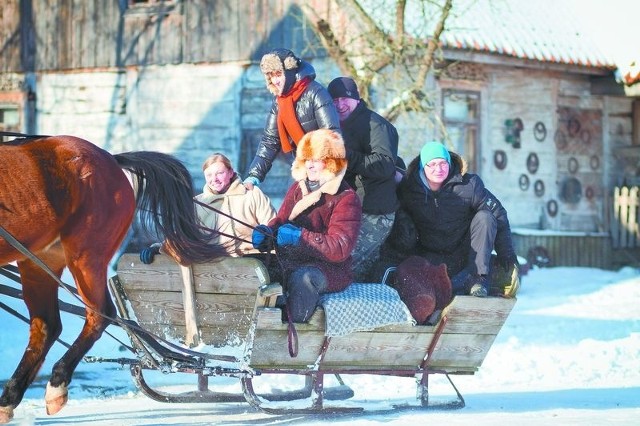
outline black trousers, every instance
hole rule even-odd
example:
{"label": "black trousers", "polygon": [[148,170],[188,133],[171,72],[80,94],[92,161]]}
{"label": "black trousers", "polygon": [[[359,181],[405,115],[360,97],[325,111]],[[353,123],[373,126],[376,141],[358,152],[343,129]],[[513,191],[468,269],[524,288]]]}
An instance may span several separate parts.
{"label": "black trousers", "polygon": [[320,296],[325,293],[328,287],[328,282],[326,277],[318,268],[311,266],[303,266],[293,271],[287,279],[286,292],[287,313],[292,321],[298,323],[307,322],[314,312],[319,302]]}

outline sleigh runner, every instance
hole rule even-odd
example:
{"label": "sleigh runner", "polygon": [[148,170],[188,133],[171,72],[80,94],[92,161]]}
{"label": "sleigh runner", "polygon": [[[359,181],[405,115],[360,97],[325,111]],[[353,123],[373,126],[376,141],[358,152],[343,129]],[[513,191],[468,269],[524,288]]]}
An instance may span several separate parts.
{"label": "sleigh runner", "polygon": [[[137,386],[149,397],[163,402],[211,402],[246,401],[264,412],[277,413],[359,410],[359,407],[326,405],[323,400],[347,399],[354,394],[341,379],[342,375],[367,374],[414,377],[417,381],[417,402],[404,406],[461,408],[465,401],[448,375],[472,375],[478,370],[515,303],[515,298],[456,296],[442,312],[435,324],[429,326],[398,323],[342,335],[327,336],[327,318],[325,309],[319,307],[308,323],[291,325],[284,321],[281,309],[274,307],[276,298],[283,291],[278,283],[270,283],[266,267],[258,260],[251,258],[229,258],[183,267],[167,256],[158,255],[152,264],[142,264],[137,254],[124,254],[118,264],[118,274],[110,282],[121,317],[135,319],[140,326],[155,335],[187,346],[206,345],[212,353],[234,354],[223,367],[211,368],[211,361],[201,360],[201,369],[171,360],[171,367],[162,366],[164,355],[142,350],[141,362],[132,364],[131,371]],[[199,378],[193,392],[170,394],[153,388],[144,379],[144,370],[163,368],[192,372]],[[259,395],[254,391],[253,380],[258,375],[263,381],[281,374],[292,374],[306,377],[305,387],[296,391]],[[445,374],[458,398],[445,404],[435,404],[429,400],[428,377],[434,374]],[[239,377],[243,394],[228,394],[209,389],[208,377],[220,375]],[[341,386],[325,389],[323,380],[326,375],[337,377]],[[310,398],[309,406],[293,408],[282,402]],[[160,362],[152,360],[153,356],[160,357]],[[139,338],[133,335],[134,346]]]}

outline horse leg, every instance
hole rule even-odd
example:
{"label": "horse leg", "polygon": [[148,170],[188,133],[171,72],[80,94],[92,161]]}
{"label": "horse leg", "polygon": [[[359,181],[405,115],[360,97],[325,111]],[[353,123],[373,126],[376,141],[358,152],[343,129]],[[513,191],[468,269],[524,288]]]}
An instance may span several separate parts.
{"label": "horse leg", "polygon": [[[107,273],[109,262],[123,241],[133,217],[133,198],[128,209],[121,207],[110,211],[104,206],[91,216],[94,220],[89,226],[81,222],[64,230],[61,236],[68,267],[75,281],[76,287],[86,307],[85,321],[82,330],[68,351],[54,364],[45,395],[47,414],[55,414],[67,403],[67,389],[77,365],[100,337],[111,321],[107,318],[116,316],[116,311],[107,287]],[[109,230],[106,234],[105,229]]]}
{"label": "horse leg", "polygon": [[[29,341],[24,353],[16,369],[9,380],[5,385],[0,401],[0,423],[8,423],[13,416],[13,410],[21,401],[28,386],[32,383],[43,363],[47,354],[62,330],[58,302],[58,286],[54,279],[31,261],[26,260],[18,262],[23,292],[23,298],[28,309],[30,318]],[[59,278],[64,268],[64,258],[51,253],[40,257]]]}
{"label": "horse leg", "polygon": [[100,337],[109,324],[107,317],[116,315],[115,307],[112,302],[106,285],[107,279],[107,266],[111,256],[107,254],[97,262],[89,260],[87,254],[82,254],[80,258],[69,261],[68,267],[75,280],[77,288],[82,299],[86,306],[85,322],[80,333],[67,352],[54,364],[51,376],[46,389],[45,398],[47,414],[52,415],[60,411],[68,401],[68,386],[71,382],[73,373],[82,359]]}

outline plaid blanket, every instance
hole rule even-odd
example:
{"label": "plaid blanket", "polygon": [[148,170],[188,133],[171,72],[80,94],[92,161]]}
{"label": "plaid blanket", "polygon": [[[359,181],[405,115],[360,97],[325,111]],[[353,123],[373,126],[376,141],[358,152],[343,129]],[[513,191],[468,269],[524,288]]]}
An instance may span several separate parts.
{"label": "plaid blanket", "polygon": [[415,325],[415,321],[406,306],[401,300],[396,290],[386,284],[376,283],[354,283],[341,292],[322,295],[320,303],[325,312],[326,320],[325,336],[341,336],[358,331],[369,331],[382,326],[397,324],[408,324]]}

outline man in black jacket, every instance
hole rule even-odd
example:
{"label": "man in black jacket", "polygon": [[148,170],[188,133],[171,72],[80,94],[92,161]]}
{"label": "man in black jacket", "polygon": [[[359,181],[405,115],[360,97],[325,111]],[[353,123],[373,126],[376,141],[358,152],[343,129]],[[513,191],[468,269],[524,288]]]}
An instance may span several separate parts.
{"label": "man in black jacket", "polygon": [[295,56],[289,49],[277,48],[264,55],[261,60],[260,68],[265,78],[267,87],[274,97],[261,140],[243,183],[249,190],[263,182],[277,155],[282,151],[291,163],[296,156],[296,146],[304,134],[317,129],[324,128],[340,132],[338,116],[327,89],[315,80],[316,76],[315,70],[311,64]]}
{"label": "man in black jacket", "polygon": [[353,79],[346,77],[337,77],[328,86],[328,90],[338,111],[342,133],[344,139],[348,164],[345,179],[356,191],[362,202],[363,213],[360,232],[353,255],[354,282],[366,282],[376,278],[368,276],[373,264],[378,260],[380,247],[388,235],[394,222],[398,201],[396,194],[396,162],[398,146],[398,133],[394,126],[387,120],[367,107],[366,102],[360,98],[357,86]]}
{"label": "man in black jacket", "polygon": [[[450,151],[438,141],[430,141],[423,146],[419,155],[408,165],[406,177],[400,185],[398,192],[402,209],[398,224],[391,238],[396,249],[424,257],[433,265],[446,264],[454,293],[484,297],[495,292],[512,297],[519,287],[518,262],[512,242],[510,226],[506,210],[498,199],[487,189],[479,175],[468,173],[466,161],[459,155]],[[507,276],[503,282],[491,282],[492,277],[497,280],[492,267],[492,252],[495,248],[497,261]]]}

